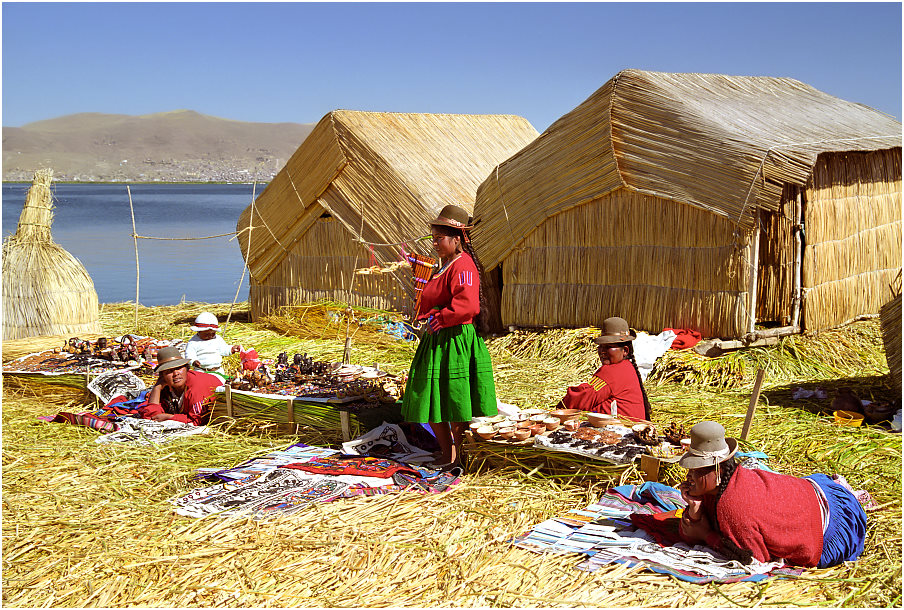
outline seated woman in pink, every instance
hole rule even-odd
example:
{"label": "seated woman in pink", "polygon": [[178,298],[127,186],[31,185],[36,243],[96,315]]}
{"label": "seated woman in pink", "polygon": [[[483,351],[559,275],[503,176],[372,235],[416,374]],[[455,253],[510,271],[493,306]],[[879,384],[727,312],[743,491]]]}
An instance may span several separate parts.
{"label": "seated woman in pink", "polygon": [[205,425],[209,418],[211,406],[215,400],[214,392],[217,387],[223,384],[221,379],[213,375],[188,369],[191,360],[184,358],[176,347],[165,347],[158,352],[158,363],[154,370],[158,375],[157,382],[148,393],[147,404],[139,410],[140,417],[157,421],[171,420],[196,425]]}
{"label": "seated woman in pink", "polygon": [[564,407],[599,413],[613,414],[612,403],[616,403],[617,415],[635,420],[650,420],[651,408],[638,370],[634,361],[632,341],[637,338],[624,319],[617,317],[610,317],[603,322],[601,335],[593,340],[598,346],[598,352],[602,366],[594,373],[589,382],[570,387],[560,402]]}

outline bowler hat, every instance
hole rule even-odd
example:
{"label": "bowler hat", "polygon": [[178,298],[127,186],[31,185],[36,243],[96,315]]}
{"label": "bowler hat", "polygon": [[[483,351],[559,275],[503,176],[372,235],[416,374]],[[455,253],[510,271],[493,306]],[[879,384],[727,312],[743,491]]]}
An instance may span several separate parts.
{"label": "bowler hat", "polygon": [[174,347],[166,347],[159,350],[157,354],[157,365],[154,370],[155,374],[168,370],[188,365],[191,361],[183,357],[178,348]]}
{"label": "bowler hat", "polygon": [[703,421],[690,428],[690,446],[679,460],[679,465],[687,469],[692,469],[713,466],[729,459],[737,452],[737,441],[733,438],[725,438],[725,431],[722,425],[713,421]]}
{"label": "bowler hat", "polygon": [[440,212],[437,218],[428,223],[433,226],[446,226],[458,229],[471,229],[469,213],[465,209],[455,205],[446,205]]}
{"label": "bowler hat", "polygon": [[613,344],[629,342],[636,339],[636,334],[629,328],[628,324],[623,318],[617,317],[610,317],[603,321],[601,334],[593,340],[596,344]]}

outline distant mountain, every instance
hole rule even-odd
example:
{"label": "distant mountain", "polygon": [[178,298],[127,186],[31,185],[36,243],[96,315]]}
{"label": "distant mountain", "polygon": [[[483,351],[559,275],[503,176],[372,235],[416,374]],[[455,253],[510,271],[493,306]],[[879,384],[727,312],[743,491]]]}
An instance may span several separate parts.
{"label": "distant mountain", "polygon": [[3,180],[31,180],[34,170],[43,167],[52,167],[55,180],[107,181],[269,181],[285,163],[312,130],[315,124],[242,122],[205,115],[188,109],[138,116],[92,113],[81,113],[30,123],[21,127],[2,127]]}

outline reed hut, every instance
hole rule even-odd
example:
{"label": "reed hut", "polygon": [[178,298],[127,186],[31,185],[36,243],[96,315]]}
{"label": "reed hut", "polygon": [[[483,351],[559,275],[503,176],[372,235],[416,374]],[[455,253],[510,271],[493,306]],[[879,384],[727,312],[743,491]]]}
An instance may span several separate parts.
{"label": "reed hut", "polygon": [[352,305],[399,311],[411,310],[413,290],[410,269],[405,266],[389,272],[355,273],[371,266],[386,269],[403,260],[403,251],[431,255],[430,242],[413,240],[427,234],[427,223],[445,205],[453,203],[472,210],[477,186],[493,167],[527,145],[538,134],[528,121],[518,116],[385,113],[338,110],[325,115],[259,197],[241,215],[237,224],[241,249],[251,274],[250,307],[254,319],[284,305],[322,299],[347,302]]}
{"label": "reed hut", "polygon": [[99,320],[98,297],[91,278],[80,261],[52,240],[51,227],[53,216],[51,185],[53,172],[50,168],[35,171],[33,183],[27,194],[16,232],[2,244],[2,277],[3,341],[42,335],[77,336],[102,332]]}
{"label": "reed hut", "polygon": [[666,327],[696,329],[708,337],[751,338],[765,334],[756,327],[771,326],[784,332],[817,331],[842,324],[862,314],[875,313],[891,298],[888,285],[901,266],[901,123],[871,108],[836,98],[793,79],[702,74],[676,74],[628,70],[621,72],[514,156],[497,166],[480,185],[476,198],[474,244],[501,291],[501,319],[506,326],[590,326],[613,314],[627,318],[632,325],[655,333]]}

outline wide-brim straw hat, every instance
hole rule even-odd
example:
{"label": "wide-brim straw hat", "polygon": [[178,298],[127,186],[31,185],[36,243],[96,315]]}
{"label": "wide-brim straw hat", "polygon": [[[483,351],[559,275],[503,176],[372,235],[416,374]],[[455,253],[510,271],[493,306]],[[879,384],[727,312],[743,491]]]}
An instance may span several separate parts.
{"label": "wide-brim straw hat", "polygon": [[693,469],[713,466],[729,459],[738,451],[737,440],[733,438],[725,438],[725,431],[722,425],[713,421],[703,421],[692,427],[690,431],[690,445],[686,451],[679,460],[679,465],[687,469]]}
{"label": "wide-brim straw hat", "polygon": [[156,374],[164,371],[189,365],[192,361],[183,357],[177,347],[166,347],[159,350],[157,354],[158,365],[153,369]]}
{"label": "wide-brim straw hat", "polygon": [[219,331],[219,325],[216,316],[208,312],[203,312],[196,317],[193,325],[190,327],[192,331],[197,332],[209,330]]}
{"label": "wide-brim straw hat", "polygon": [[429,222],[430,226],[445,226],[457,229],[467,230],[472,228],[470,215],[465,209],[455,205],[446,205],[440,212],[436,219]]}
{"label": "wide-brim straw hat", "polygon": [[593,340],[597,345],[623,343],[632,341],[636,339],[636,333],[629,327],[627,322],[623,318],[617,317],[610,317],[603,321],[601,335]]}

